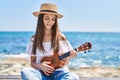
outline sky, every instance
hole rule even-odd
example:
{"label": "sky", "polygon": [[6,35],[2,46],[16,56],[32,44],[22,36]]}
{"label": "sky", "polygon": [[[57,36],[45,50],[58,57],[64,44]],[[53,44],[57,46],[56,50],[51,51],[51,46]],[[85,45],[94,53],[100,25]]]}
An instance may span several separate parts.
{"label": "sky", "polygon": [[36,17],[31,14],[35,11],[39,11],[41,3],[52,3],[57,5],[58,7],[58,13],[62,14],[64,16],[63,18],[58,20],[60,30],[63,31],[72,31],[89,32],[120,32],[120,0],[0,0],[0,31],[36,31],[37,17]]}

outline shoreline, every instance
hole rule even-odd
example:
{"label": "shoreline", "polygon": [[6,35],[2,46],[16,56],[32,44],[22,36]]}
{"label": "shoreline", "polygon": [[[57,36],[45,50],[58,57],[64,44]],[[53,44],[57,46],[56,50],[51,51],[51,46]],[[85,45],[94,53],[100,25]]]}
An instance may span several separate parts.
{"label": "shoreline", "polygon": [[[76,73],[81,77],[107,77],[116,78],[120,78],[120,68],[108,67],[96,66],[92,66],[94,67],[82,67],[78,69],[74,69],[70,68],[70,71]],[[21,68],[22,69],[26,67],[30,67],[30,63],[29,60],[23,57],[24,58],[19,57],[15,58],[17,57],[11,57],[9,58],[5,58],[7,59],[0,60],[0,74],[3,75],[20,75]]]}

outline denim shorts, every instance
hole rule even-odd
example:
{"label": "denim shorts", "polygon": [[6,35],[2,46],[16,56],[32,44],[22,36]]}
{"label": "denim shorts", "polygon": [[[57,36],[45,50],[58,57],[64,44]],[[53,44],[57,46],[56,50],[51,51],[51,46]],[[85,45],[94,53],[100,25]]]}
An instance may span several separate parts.
{"label": "denim shorts", "polygon": [[61,70],[57,70],[53,72],[50,76],[46,76],[42,71],[34,69],[35,68],[24,68],[26,69],[22,69],[21,72],[21,78],[24,80],[79,80],[79,78],[77,74],[70,72],[66,72]]}

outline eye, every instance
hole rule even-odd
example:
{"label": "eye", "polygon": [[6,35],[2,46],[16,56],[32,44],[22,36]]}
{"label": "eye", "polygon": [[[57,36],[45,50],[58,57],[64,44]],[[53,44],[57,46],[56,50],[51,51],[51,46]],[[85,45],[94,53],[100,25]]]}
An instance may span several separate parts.
{"label": "eye", "polygon": [[47,17],[45,17],[45,20],[49,20],[49,18]]}
{"label": "eye", "polygon": [[55,21],[55,18],[53,18],[52,21]]}

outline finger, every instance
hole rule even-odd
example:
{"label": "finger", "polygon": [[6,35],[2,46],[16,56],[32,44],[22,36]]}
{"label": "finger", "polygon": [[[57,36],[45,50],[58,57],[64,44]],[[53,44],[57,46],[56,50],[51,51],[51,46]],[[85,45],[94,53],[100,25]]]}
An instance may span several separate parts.
{"label": "finger", "polygon": [[61,60],[61,63],[65,63],[65,60]]}
{"label": "finger", "polygon": [[64,53],[64,52],[60,52],[59,55],[65,54]]}
{"label": "finger", "polygon": [[73,51],[70,51],[70,57],[74,56],[73,55]]}
{"label": "finger", "polygon": [[51,68],[49,68],[46,70],[50,72],[50,73],[54,72],[55,69]]}
{"label": "finger", "polygon": [[66,59],[66,58],[64,58],[63,60],[65,63]]}
{"label": "finger", "polygon": [[48,71],[50,70],[46,68],[43,72],[44,72],[45,75],[49,75],[54,72]]}
{"label": "finger", "polygon": [[75,57],[76,54],[75,51],[72,51],[72,57]]}
{"label": "finger", "polygon": [[50,66],[49,69],[53,71],[56,69]]}
{"label": "finger", "polygon": [[44,72],[45,75],[49,76],[50,74],[48,72]]}
{"label": "finger", "polygon": [[73,50],[72,50],[70,54],[71,59],[72,58],[77,56],[77,52]]}
{"label": "finger", "polygon": [[52,62],[45,62],[45,64],[46,64],[52,69],[53,69],[55,68],[51,66],[54,66],[50,63]]}
{"label": "finger", "polygon": [[46,62],[43,63],[48,64],[52,63],[50,62],[44,61]]}
{"label": "finger", "polygon": [[74,49],[74,54],[76,58],[77,54],[77,53]]}
{"label": "finger", "polygon": [[52,73],[55,71],[47,70],[47,73],[51,74]]}
{"label": "finger", "polygon": [[49,68],[47,68],[46,71],[47,74],[50,74],[54,72],[54,70],[52,70]]}
{"label": "finger", "polygon": [[72,56],[75,57],[78,55],[75,53],[74,52]]}
{"label": "finger", "polygon": [[55,70],[54,67],[51,66],[51,62],[43,62],[48,65],[47,66],[47,67],[53,70]]}
{"label": "finger", "polygon": [[65,65],[65,61],[63,60],[61,60],[60,63],[60,67],[63,67]]}

